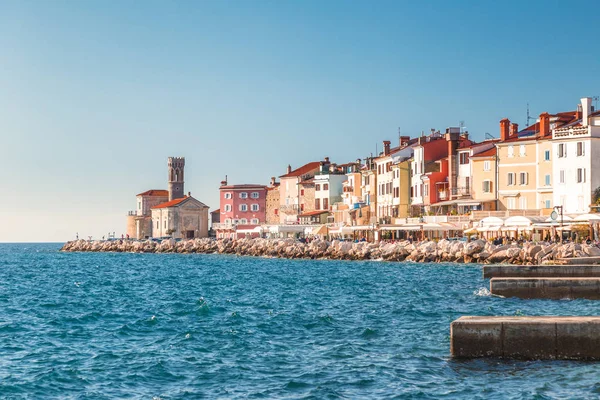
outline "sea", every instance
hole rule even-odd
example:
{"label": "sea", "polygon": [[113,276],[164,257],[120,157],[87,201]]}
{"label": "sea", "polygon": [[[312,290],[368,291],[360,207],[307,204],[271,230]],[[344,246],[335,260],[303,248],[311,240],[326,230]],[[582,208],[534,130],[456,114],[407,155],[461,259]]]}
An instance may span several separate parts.
{"label": "sea", "polygon": [[271,259],[218,255],[178,254],[60,253],[61,244],[19,244],[0,244],[0,399],[118,399],[435,399],[439,398],[510,399],[600,398],[600,364],[592,362],[551,361],[455,360],[450,357],[449,323],[463,315],[596,315],[599,303],[587,300],[521,300],[491,296],[480,265]]}

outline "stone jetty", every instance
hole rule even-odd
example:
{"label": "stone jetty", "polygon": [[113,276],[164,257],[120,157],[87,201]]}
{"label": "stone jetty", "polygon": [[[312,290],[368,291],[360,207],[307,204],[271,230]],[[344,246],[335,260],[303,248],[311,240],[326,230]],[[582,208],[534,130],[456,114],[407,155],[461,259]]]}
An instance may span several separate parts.
{"label": "stone jetty", "polygon": [[481,239],[468,242],[454,240],[426,241],[412,243],[408,241],[371,243],[365,242],[357,242],[316,240],[306,243],[290,238],[282,239],[273,239],[253,238],[216,240],[207,238],[177,241],[169,238],[161,241],[147,240],[143,241],[131,240],[93,241],[81,240],[66,242],[61,251],[74,252],[117,252],[231,254],[249,256],[312,259],[408,261],[417,262],[443,262],[532,265],[555,264],[567,263],[578,257],[600,257],[600,248],[592,245],[570,243],[566,244],[536,244],[527,242],[520,246],[515,244],[503,245],[494,245]]}

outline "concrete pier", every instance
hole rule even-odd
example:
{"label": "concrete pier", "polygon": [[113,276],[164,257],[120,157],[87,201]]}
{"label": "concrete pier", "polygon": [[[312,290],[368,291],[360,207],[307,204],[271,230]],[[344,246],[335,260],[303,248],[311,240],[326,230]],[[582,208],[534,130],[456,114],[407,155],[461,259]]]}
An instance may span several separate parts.
{"label": "concrete pier", "polygon": [[483,267],[483,275],[485,279],[500,277],[600,277],[600,265],[536,265],[532,266],[514,265],[487,265]]}
{"label": "concrete pier", "polygon": [[600,299],[600,278],[492,278],[490,281],[490,293],[506,297],[516,297],[526,299],[575,299],[579,298],[592,299]]}
{"label": "concrete pier", "polygon": [[484,317],[466,316],[453,321],[450,328],[451,334],[451,353],[454,358],[469,358],[492,357],[529,360],[550,359],[600,360],[600,317]]}

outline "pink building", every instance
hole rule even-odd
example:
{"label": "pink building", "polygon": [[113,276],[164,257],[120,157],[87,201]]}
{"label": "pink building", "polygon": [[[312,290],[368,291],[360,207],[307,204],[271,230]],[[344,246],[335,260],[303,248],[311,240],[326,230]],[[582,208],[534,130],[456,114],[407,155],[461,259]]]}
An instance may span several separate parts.
{"label": "pink building", "polygon": [[228,185],[226,181],[222,181],[220,188],[220,222],[212,226],[216,232],[217,238],[239,238],[248,236],[253,237],[257,237],[261,234],[255,228],[266,222],[266,199],[267,187],[264,185],[250,184]]}

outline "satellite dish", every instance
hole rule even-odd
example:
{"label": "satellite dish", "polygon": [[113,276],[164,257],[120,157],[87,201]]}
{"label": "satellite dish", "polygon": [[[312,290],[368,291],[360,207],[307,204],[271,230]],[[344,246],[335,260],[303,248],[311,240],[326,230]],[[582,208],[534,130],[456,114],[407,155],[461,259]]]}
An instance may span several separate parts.
{"label": "satellite dish", "polygon": [[558,216],[558,213],[556,211],[552,211],[551,215],[550,213],[550,218],[554,221],[556,221]]}

